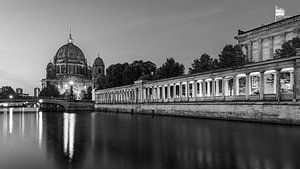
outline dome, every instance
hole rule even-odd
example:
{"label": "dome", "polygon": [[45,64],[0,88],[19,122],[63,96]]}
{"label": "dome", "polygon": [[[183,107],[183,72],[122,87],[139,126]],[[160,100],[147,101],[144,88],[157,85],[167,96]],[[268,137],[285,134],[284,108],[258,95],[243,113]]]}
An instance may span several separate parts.
{"label": "dome", "polygon": [[53,67],[54,65],[51,61],[47,64],[47,68]]}
{"label": "dome", "polygon": [[93,67],[94,66],[103,66],[104,64],[103,60],[98,56],[94,61]]}
{"label": "dome", "polygon": [[54,62],[59,63],[63,63],[67,62],[74,63],[85,63],[86,60],[84,55],[81,49],[72,43],[70,42],[66,44],[59,48],[54,57]]}

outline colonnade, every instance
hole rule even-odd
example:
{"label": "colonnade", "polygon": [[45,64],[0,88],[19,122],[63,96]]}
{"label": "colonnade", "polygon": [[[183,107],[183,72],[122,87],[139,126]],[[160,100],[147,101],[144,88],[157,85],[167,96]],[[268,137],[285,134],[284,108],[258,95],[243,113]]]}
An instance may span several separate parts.
{"label": "colonnade", "polygon": [[232,70],[226,70],[222,71],[191,75],[155,81],[140,81],[132,85],[96,91],[96,103],[114,104],[119,103],[135,103],[168,102],[218,101],[297,101],[297,94],[295,89],[297,73],[298,68],[296,66],[295,61],[290,61],[280,66],[276,65],[275,67],[273,61],[270,67],[266,65],[260,67],[258,63],[252,67],[243,68]]}

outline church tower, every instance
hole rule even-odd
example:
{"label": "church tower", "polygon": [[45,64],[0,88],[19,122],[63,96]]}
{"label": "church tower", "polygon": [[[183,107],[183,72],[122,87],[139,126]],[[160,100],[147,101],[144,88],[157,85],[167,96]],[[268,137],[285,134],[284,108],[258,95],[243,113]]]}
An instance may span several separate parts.
{"label": "church tower", "polygon": [[92,66],[93,71],[92,76],[93,74],[93,80],[94,88],[96,89],[100,87],[100,84],[101,78],[102,80],[105,75],[105,66],[103,61],[100,57],[98,52],[98,57],[94,60],[93,67]]}

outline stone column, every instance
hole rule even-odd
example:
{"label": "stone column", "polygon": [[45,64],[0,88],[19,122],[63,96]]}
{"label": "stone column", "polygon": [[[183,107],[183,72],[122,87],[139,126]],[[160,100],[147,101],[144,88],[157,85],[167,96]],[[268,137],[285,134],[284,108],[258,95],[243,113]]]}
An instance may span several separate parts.
{"label": "stone column", "polygon": [[207,87],[207,93],[206,91],[207,95],[207,96],[211,96],[210,89],[211,85],[210,87],[210,81],[206,81]]}
{"label": "stone column", "polygon": [[236,96],[240,95],[239,94],[239,79],[241,78],[236,75],[235,78],[236,76],[236,85],[235,83],[236,87]]}
{"label": "stone column", "polygon": [[182,87],[182,82],[180,82],[179,85],[179,97],[181,100],[182,96],[182,90],[183,92]]}
{"label": "stone column", "polygon": [[270,39],[270,45],[269,43],[270,47],[270,56],[271,54],[270,58],[273,59],[273,52],[274,54],[273,48],[274,44],[273,43],[273,36],[272,36],[268,39]]}
{"label": "stone column", "polygon": [[290,80],[291,78],[290,82],[292,83],[293,89],[293,102],[296,102],[297,100],[297,94],[296,85],[297,77],[297,73],[296,69],[297,71],[296,62],[295,60],[293,63],[293,72],[290,72]]}
{"label": "stone column", "polygon": [[262,55],[263,57],[263,53],[262,40],[264,39],[260,39],[258,40],[259,50],[258,48],[259,52],[259,55],[258,60],[261,61],[263,60]]}
{"label": "stone column", "polygon": [[161,99],[160,96],[160,86],[157,86],[157,99]]}
{"label": "stone column", "polygon": [[226,78],[224,75],[222,78],[222,100],[225,101],[225,88]]}
{"label": "stone column", "polygon": [[246,72],[246,81],[245,92],[247,102],[249,99],[249,95],[250,85],[249,86],[250,82],[250,73],[248,72]]}
{"label": "stone column", "polygon": [[202,81],[200,81],[199,84],[199,93],[202,98],[203,96],[203,90],[202,87],[203,89],[202,85]]}
{"label": "stone column", "polygon": [[215,96],[219,96],[219,79],[215,79],[215,86],[216,84],[215,90],[215,94],[216,92]]}
{"label": "stone column", "polygon": [[187,81],[186,84],[186,92],[187,102],[189,99],[189,81]]}
{"label": "stone column", "polygon": [[156,87],[152,86],[152,90],[151,99],[150,99],[152,103],[154,101],[155,97],[155,88]]}
{"label": "stone column", "polygon": [[171,97],[171,93],[170,84],[168,84],[167,89],[167,99],[170,99]]}
{"label": "stone column", "polygon": [[233,97],[235,101],[236,99],[236,97],[237,93],[236,95],[237,91],[237,76],[235,75],[233,75]]}
{"label": "stone column", "polygon": [[260,97],[259,95],[260,100],[264,100],[264,71],[260,71],[260,90],[259,88]]}
{"label": "stone column", "polygon": [[214,101],[215,99],[215,81],[213,77],[212,80],[212,84],[211,82],[212,86],[212,95]]}
{"label": "stone column", "polygon": [[173,86],[173,98],[176,98],[176,83],[174,83]]}
{"label": "stone column", "polygon": [[206,82],[204,78],[203,80],[203,84],[202,82],[203,86],[203,91],[202,89],[203,93],[203,97],[205,100],[206,94],[207,96],[206,89]]}
{"label": "stone column", "polygon": [[193,90],[194,98],[197,98],[197,80],[194,80],[193,86]]}
{"label": "stone column", "polygon": [[276,99],[279,103],[280,102],[281,96],[281,86],[280,77],[280,73],[281,69],[276,69]]}
{"label": "stone column", "polygon": [[162,89],[162,99],[165,100],[165,86],[163,84]]}

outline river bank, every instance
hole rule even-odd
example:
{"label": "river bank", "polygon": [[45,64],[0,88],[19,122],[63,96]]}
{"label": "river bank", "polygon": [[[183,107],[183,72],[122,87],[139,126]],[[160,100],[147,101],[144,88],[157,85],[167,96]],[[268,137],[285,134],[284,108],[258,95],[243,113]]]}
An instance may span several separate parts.
{"label": "river bank", "polygon": [[198,103],[159,103],[129,104],[95,104],[95,110],[111,112],[116,112],[131,113],[142,114],[155,115],[174,116],[185,117],[200,118],[217,119],[228,120],[247,121],[265,123],[291,124],[296,125],[300,125],[300,104],[288,102],[284,103],[266,102],[214,102],[202,103],[196,102]]}

